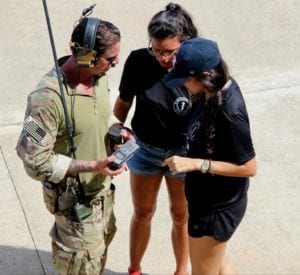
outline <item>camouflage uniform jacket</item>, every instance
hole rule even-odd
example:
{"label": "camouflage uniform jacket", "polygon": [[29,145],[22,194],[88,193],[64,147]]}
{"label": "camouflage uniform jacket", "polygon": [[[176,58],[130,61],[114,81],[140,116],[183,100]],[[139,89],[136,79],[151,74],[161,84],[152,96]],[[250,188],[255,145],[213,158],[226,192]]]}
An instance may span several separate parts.
{"label": "camouflage uniform jacket", "polygon": [[[49,73],[44,76],[33,92],[28,96],[27,107],[22,131],[20,135],[16,149],[18,155],[22,160],[26,171],[29,176],[37,180],[47,180],[56,183],[63,182],[71,160],[69,150],[67,133],[63,108],[57,79],[55,69],[52,69]],[[82,160],[93,160],[107,157],[107,153],[104,138],[108,128],[108,120],[111,113],[107,76],[104,75],[96,81],[94,96],[90,96],[82,95],[72,88],[64,86],[64,91],[70,120],[74,129],[74,141],[76,148],[76,158]],[[94,195],[101,191],[109,188],[111,178],[104,175],[89,172],[80,174],[80,179],[84,186],[85,196]]]}

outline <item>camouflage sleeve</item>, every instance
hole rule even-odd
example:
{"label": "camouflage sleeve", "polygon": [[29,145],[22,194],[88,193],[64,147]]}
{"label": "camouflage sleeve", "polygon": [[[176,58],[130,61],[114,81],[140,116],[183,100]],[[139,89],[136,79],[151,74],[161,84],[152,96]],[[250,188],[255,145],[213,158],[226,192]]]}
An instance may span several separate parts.
{"label": "camouflage sleeve", "polygon": [[64,117],[62,113],[62,109],[59,96],[50,90],[44,89],[33,92],[28,98],[27,107],[22,130],[17,145],[16,150],[18,155],[22,160],[26,171],[29,176],[37,180],[48,180],[57,183],[63,179],[68,169],[71,159],[70,157],[59,154],[55,154],[53,150],[57,135],[61,130],[60,128],[63,122]]}

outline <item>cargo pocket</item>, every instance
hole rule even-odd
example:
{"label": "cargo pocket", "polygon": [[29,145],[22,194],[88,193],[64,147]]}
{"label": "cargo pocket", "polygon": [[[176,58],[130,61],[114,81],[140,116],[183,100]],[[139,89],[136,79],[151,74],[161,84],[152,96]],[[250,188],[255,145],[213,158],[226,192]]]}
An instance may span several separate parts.
{"label": "cargo pocket", "polygon": [[111,184],[110,190],[108,192],[103,198],[103,225],[104,237],[105,249],[103,254],[101,258],[101,270],[100,274],[102,274],[107,260],[107,252],[109,244],[110,244],[114,237],[117,230],[116,225],[116,220],[113,209],[114,205],[115,185]]}
{"label": "cargo pocket", "polygon": [[110,189],[104,197],[103,202],[103,227],[105,238],[105,242],[106,246],[108,246],[113,238],[115,234],[117,229],[116,226],[116,219],[113,211],[115,202],[114,200],[115,194],[115,185],[113,184],[112,183]]}
{"label": "cargo pocket", "polygon": [[53,183],[47,182],[42,182],[43,194],[44,204],[45,202],[46,207],[51,214],[55,214],[58,210],[58,200],[60,193],[60,191],[58,185]]}
{"label": "cargo pocket", "polygon": [[[54,242],[52,242],[52,247],[53,263],[57,271],[61,274],[67,275],[76,274],[76,273],[73,273],[76,268],[75,261],[76,252],[69,252],[65,251],[59,246]],[[77,274],[78,274],[79,267],[78,269],[77,267]]]}

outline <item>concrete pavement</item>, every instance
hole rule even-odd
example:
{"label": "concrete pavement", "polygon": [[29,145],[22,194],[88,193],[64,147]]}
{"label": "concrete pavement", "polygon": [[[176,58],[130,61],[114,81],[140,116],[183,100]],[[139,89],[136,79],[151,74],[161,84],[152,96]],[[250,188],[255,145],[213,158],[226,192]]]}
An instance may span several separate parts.
{"label": "concrete pavement", "polygon": [[[191,13],[202,35],[217,40],[233,75],[239,82],[247,103],[258,162],[258,175],[251,180],[248,211],[242,223],[229,244],[228,250],[232,261],[241,274],[300,274],[300,187],[299,183],[300,175],[299,153],[300,119],[300,30],[299,25],[300,1],[294,0],[281,1],[275,0],[242,1],[234,0],[224,0],[198,1],[187,0],[178,2]],[[52,224],[52,218],[44,207],[40,184],[27,176],[14,150],[21,127],[26,104],[26,97],[43,74],[54,65],[41,1],[4,0],[2,4],[0,24],[1,91],[0,112],[0,199],[0,275],[55,274],[51,263],[50,240],[48,233]],[[113,22],[121,28],[123,42],[119,65],[109,73],[113,101],[117,93],[118,84],[125,59],[131,49],[147,46],[146,26],[152,15],[166,5],[168,1],[111,0],[98,2],[93,15]],[[152,238],[143,261],[143,269],[146,274],[168,275],[174,272],[174,262],[170,240],[170,221],[166,191],[164,185],[159,196],[158,209],[153,222]],[[128,263],[128,230],[132,210],[128,176],[128,171],[115,179],[117,188],[115,209],[117,217],[118,232],[109,250],[106,275],[126,274]],[[73,24],[83,9],[93,3],[85,0],[61,1],[48,1],[48,5],[58,56],[65,54]]]}

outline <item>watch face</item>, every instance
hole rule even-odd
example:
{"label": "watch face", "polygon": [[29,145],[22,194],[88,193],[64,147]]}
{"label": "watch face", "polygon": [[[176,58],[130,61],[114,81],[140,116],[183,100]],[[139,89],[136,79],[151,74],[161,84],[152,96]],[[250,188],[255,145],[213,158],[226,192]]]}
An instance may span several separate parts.
{"label": "watch face", "polygon": [[207,159],[203,160],[203,162],[201,166],[201,171],[202,173],[206,173],[208,171],[210,164],[209,165],[209,160],[205,160]]}

